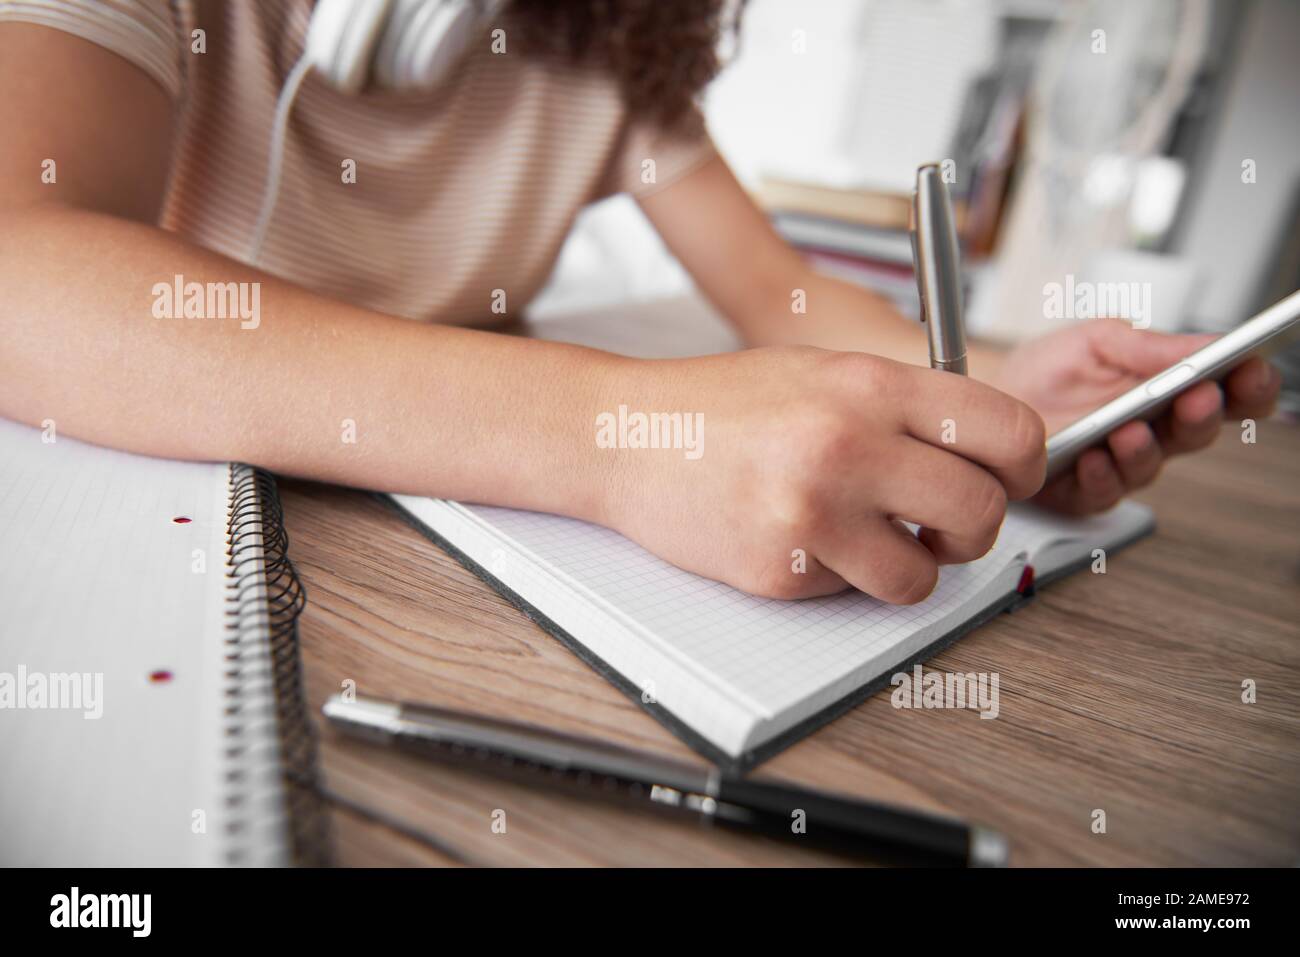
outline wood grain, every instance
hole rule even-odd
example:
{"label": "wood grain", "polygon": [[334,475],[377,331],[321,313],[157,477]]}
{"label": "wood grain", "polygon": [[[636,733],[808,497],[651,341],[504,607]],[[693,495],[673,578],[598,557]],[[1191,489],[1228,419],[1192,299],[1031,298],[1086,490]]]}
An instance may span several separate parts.
{"label": "wood grain", "polygon": [[[1260,423],[1257,444],[1245,446],[1231,427],[1209,452],[1173,463],[1156,487],[1137,497],[1157,510],[1158,533],[1110,559],[1105,575],[1082,573],[1044,588],[1030,606],[991,622],[935,658],[927,668],[1000,674],[1000,715],[985,721],[972,711],[896,710],[883,692],[761,766],[755,773],[951,813],[997,826],[1012,838],[1013,863],[1024,865],[1294,865],[1300,858],[1300,433],[1282,422]],[[293,558],[310,598],[300,625],[307,691],[320,730],[323,779],[334,810],[336,861],[341,864],[602,865],[822,865],[840,860],[807,848],[741,836],[386,752],[339,736],[318,719],[321,703],[351,679],[360,691],[534,722],[695,761],[699,758],[634,704],[368,493],[306,483],[283,482],[282,493]],[[1256,682],[1257,703],[1242,703],[1242,682]],[[1095,809],[1106,811],[1106,833],[1091,830]],[[506,833],[491,828],[496,810],[505,811]]]}

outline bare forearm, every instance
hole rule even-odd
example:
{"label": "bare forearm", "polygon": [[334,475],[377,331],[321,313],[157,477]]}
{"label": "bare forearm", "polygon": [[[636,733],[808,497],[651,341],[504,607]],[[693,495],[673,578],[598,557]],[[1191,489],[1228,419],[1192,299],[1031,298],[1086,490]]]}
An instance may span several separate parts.
{"label": "bare forearm", "polygon": [[[77,210],[32,206],[0,218],[0,288],[4,288],[4,346],[0,351],[0,415],[34,425],[53,419],[59,433],[147,454],[202,460],[241,460],[299,476],[371,488],[461,498],[599,517],[594,486],[600,471],[587,427],[611,400],[602,394],[619,359],[590,350],[411,322],[328,300],[148,226]],[[177,273],[188,283],[260,283],[257,325],[235,318],[159,318],[154,314],[155,283],[172,284]]]}
{"label": "bare forearm", "polygon": [[[667,244],[693,275],[699,288],[751,345],[807,344],[837,351],[867,352],[911,364],[926,364],[928,354],[925,329],[898,313],[885,299],[857,286],[817,273],[778,235],[765,213],[757,207],[719,157],[641,202],[641,207]],[[972,375],[987,380],[997,363],[996,353],[972,343],[969,352]]]}
{"label": "bare forearm", "polygon": [[[784,278],[754,286],[753,302],[730,318],[752,345],[807,344],[840,351],[861,351],[912,364],[926,365],[929,357],[925,327],[898,312],[890,302],[872,291],[815,271],[801,262],[790,267]],[[999,362],[997,351],[973,342],[967,344],[971,375],[987,380]]]}

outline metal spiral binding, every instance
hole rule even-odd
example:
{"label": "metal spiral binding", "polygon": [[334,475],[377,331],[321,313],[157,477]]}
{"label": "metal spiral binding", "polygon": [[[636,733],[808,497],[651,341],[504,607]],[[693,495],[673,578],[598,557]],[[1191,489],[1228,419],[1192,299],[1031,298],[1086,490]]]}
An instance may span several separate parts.
{"label": "metal spiral binding", "polygon": [[305,592],[288,556],[288,542],[274,477],[263,471],[237,462],[231,465],[226,550],[226,598],[223,685],[223,781],[226,792],[227,863],[241,865],[298,864],[312,866],[327,862],[326,820],[315,775],[315,743],[303,696],[296,621],[305,604]]}

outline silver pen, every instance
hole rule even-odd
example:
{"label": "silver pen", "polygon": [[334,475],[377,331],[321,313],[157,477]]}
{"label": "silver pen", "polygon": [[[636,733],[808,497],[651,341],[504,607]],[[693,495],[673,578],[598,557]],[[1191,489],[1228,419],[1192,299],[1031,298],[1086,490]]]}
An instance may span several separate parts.
{"label": "silver pen", "polygon": [[967,374],[967,354],[962,311],[962,293],[959,251],[953,211],[939,163],[928,163],[918,168],[912,199],[911,227],[914,261],[921,307],[921,318],[928,331],[931,367],[963,375]]}

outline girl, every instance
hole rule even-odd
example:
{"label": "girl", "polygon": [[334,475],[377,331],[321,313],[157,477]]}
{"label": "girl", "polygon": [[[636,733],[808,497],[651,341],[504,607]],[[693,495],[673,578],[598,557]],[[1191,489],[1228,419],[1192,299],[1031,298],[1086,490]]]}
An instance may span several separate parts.
{"label": "girl", "polygon": [[[892,602],[918,602],[934,588],[939,563],[973,560],[991,547],[1009,499],[1031,497],[1074,514],[1102,510],[1153,478],[1165,457],[1210,443],[1223,417],[1267,415],[1280,378],[1265,362],[1247,362],[1224,383],[1190,389],[1157,424],[1126,424],[1066,476],[1041,490],[1045,435],[1203,345],[1207,338],[1138,332],[1118,320],[1087,323],[1022,346],[1004,357],[973,349],[970,379],[915,366],[927,356],[923,332],[872,294],[814,273],[775,234],[710,145],[694,101],[715,70],[721,0],[517,0],[479,25],[448,73],[427,90],[392,90],[371,74],[358,94],[316,70],[295,75],[314,8],[309,0],[263,3],[252,0],[19,0],[0,9],[0,286],[3,290],[0,415],[34,425],[51,418],[64,434],[155,456],[251,462],[285,474],[366,487],[562,513],[614,527],[677,565],[759,594],[787,598],[834,592],[851,585]],[[491,325],[520,310],[545,281],[576,212],[595,198],[628,190],[707,297],[754,348],[730,355],[652,362],[493,333]],[[595,439],[597,415],[619,408],[703,415],[706,454],[599,448]],[[177,281],[258,289],[256,322],[158,318],[153,289]],[[282,174],[263,242],[257,240],[277,98],[288,81],[298,84],[282,142]],[[793,548],[807,551],[807,574],[789,572]],[[791,315],[793,290],[804,290],[807,314]],[[342,421],[356,422],[357,442],[340,442]],[[955,421],[957,442],[943,442],[945,419]]]}

